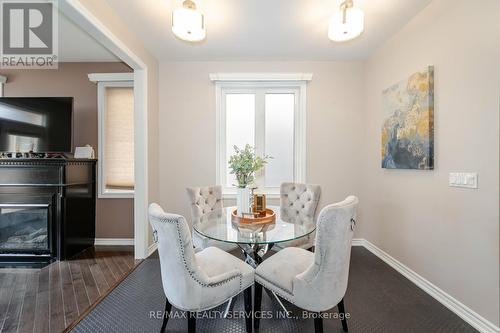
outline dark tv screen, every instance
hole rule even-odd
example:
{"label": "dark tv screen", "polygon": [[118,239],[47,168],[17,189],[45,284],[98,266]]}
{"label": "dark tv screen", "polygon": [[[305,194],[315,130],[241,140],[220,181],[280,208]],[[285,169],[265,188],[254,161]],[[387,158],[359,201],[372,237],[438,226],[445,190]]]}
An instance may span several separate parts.
{"label": "dark tv screen", "polygon": [[73,97],[0,97],[0,151],[5,152],[71,152],[72,148],[72,121],[73,101]]}

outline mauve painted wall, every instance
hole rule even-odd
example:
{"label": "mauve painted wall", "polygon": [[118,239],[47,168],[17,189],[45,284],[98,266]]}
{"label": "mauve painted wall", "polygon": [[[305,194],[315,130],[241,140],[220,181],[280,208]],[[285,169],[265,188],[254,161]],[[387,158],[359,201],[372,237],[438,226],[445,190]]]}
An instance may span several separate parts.
{"label": "mauve painted wall", "polygon": [[[98,137],[97,130],[97,85],[88,80],[87,74],[101,72],[132,72],[130,68],[123,63],[111,62],[93,63],[60,63],[58,70],[0,70],[0,74],[9,77],[4,91],[6,97],[29,96],[35,97],[44,96],[69,96],[74,97],[74,146],[91,145],[97,150]],[[97,199],[96,238],[132,238],[134,233],[133,218],[133,199]]]}

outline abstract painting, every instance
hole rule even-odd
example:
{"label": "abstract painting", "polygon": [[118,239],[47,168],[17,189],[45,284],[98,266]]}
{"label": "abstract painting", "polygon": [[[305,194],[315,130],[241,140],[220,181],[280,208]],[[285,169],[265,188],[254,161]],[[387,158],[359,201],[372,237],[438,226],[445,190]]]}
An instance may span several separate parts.
{"label": "abstract painting", "polygon": [[382,128],[382,146],[381,150],[382,160],[382,168],[393,169],[414,169],[429,170],[434,168],[434,147],[433,128],[434,122],[433,118],[434,108],[434,73],[433,66],[429,66],[424,70],[414,73],[404,80],[388,88],[383,91],[383,107],[385,115]]}

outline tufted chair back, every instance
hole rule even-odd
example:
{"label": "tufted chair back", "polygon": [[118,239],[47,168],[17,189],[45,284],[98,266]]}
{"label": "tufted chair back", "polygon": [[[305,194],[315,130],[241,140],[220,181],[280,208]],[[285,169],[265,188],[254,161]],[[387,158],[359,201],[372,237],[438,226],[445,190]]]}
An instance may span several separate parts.
{"label": "tufted chair back", "polygon": [[322,210],[318,218],[316,233],[314,263],[306,271],[298,275],[294,279],[294,294],[298,298],[311,300],[310,309],[328,309],[334,307],[344,296],[347,288],[350,258],[351,250],[351,246],[356,218],[356,211],[358,203],[358,198],[354,196],[349,196],[344,201],[326,206]]}
{"label": "tufted chair back", "polygon": [[158,249],[161,266],[161,273],[164,292],[170,303],[181,309],[189,309],[198,307],[200,300],[195,296],[201,294],[202,290],[202,285],[208,281],[208,277],[197,265],[189,228],[184,217],[179,215],[166,213],[163,210],[158,204],[152,203],[149,208],[149,219],[153,230],[157,233],[158,241]]}
{"label": "tufted chair back", "polygon": [[315,214],[319,201],[321,193],[321,187],[317,185],[297,183],[282,183],[280,189],[281,217],[284,221],[293,222],[307,221],[308,220],[314,219]]}
{"label": "tufted chair back", "polygon": [[[157,240],[163,289],[168,301],[178,309],[189,311],[202,311],[221,304],[242,291],[253,277],[253,270],[248,266],[247,272],[243,273],[241,267],[237,268],[239,264],[230,263],[234,256],[221,252],[229,257],[225,259],[213,248],[209,253],[199,257],[200,253],[195,254],[188,224],[183,216],[164,212],[158,204],[152,203],[149,208],[149,220],[153,230],[157,236]],[[207,270],[207,256],[211,257],[210,262],[219,263]],[[228,263],[225,267],[222,263]]]}
{"label": "tufted chair back", "polygon": [[221,186],[210,186],[206,187],[191,187],[186,189],[189,199],[191,211],[192,218],[192,222],[199,221],[200,217],[204,214],[208,213],[217,209],[223,208],[222,194],[222,190]]}

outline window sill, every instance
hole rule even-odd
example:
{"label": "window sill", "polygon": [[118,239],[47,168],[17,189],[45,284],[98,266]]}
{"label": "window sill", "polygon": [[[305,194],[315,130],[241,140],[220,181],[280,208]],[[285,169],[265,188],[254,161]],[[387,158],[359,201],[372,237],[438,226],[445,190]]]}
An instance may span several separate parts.
{"label": "window sill", "polygon": [[119,198],[128,199],[133,199],[134,197],[134,191],[132,190],[126,191],[128,190],[106,190],[104,191],[99,191],[98,196],[99,199],[115,199]]}

